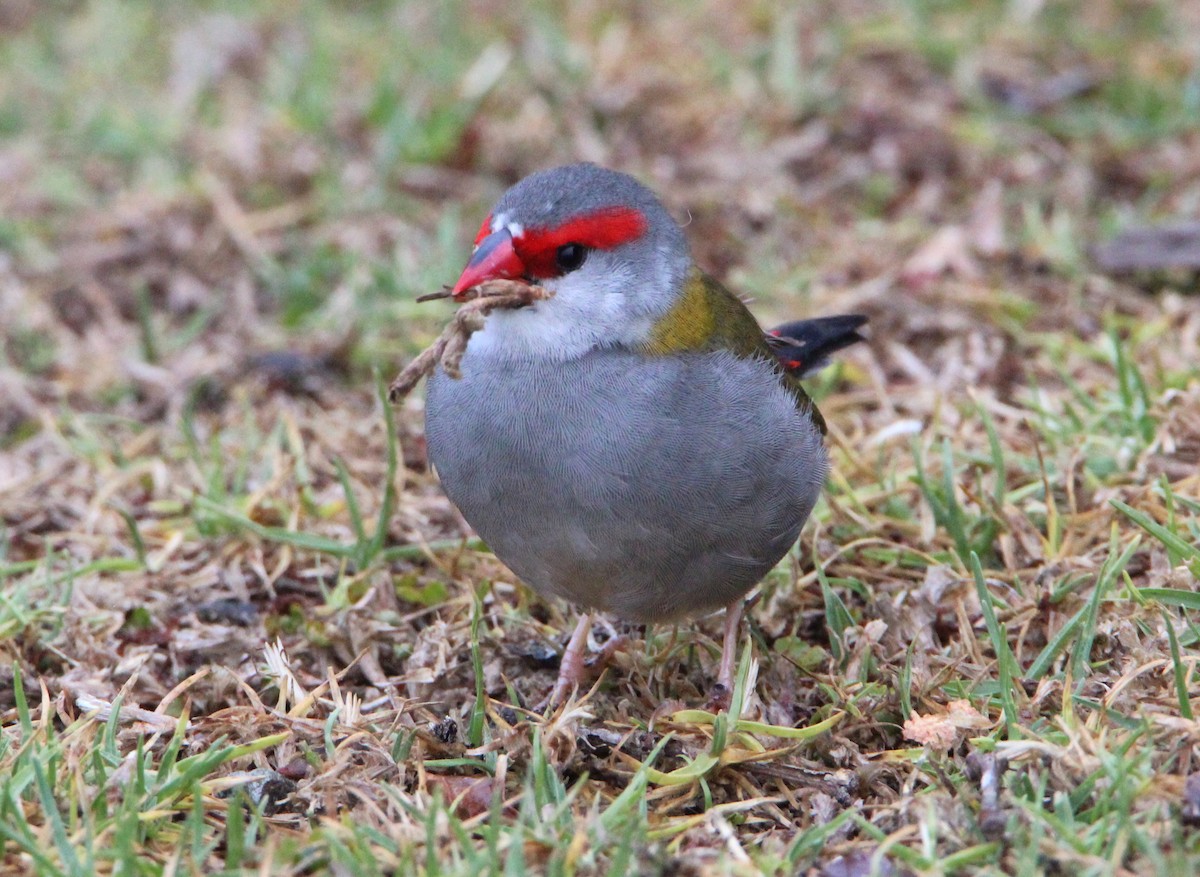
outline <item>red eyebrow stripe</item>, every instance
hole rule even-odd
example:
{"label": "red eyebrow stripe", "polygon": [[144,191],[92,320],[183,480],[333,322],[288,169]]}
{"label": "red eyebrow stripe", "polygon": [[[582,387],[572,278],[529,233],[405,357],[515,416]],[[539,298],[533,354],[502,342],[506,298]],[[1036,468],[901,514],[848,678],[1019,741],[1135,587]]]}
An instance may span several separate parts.
{"label": "red eyebrow stripe", "polygon": [[610,207],[580,216],[552,229],[531,229],[525,235],[539,246],[546,245],[560,246],[569,243],[578,243],[593,249],[609,249],[640,237],[645,231],[647,224],[645,217],[640,211],[627,207]]}
{"label": "red eyebrow stripe", "polygon": [[555,262],[557,249],[565,244],[576,243],[592,249],[610,249],[640,237],[647,229],[647,220],[641,211],[628,207],[610,207],[579,216],[556,227],[526,229],[522,236],[514,240],[514,247],[524,263],[529,274],[539,278],[553,277],[560,273]]}

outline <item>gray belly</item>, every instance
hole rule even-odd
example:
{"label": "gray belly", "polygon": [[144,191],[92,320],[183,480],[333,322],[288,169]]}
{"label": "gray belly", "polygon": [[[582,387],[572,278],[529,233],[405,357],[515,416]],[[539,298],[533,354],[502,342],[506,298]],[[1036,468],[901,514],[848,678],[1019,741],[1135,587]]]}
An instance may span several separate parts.
{"label": "gray belly", "polygon": [[427,448],[447,494],[496,555],[533,589],[637,621],[658,621],[710,611],[741,596],[775,565],[795,541],[818,496],[827,468],[821,435],[764,361],[740,359],[723,351],[649,359],[620,351],[600,351],[563,363],[488,361],[468,354],[460,381],[439,372],[429,381],[426,411]]}

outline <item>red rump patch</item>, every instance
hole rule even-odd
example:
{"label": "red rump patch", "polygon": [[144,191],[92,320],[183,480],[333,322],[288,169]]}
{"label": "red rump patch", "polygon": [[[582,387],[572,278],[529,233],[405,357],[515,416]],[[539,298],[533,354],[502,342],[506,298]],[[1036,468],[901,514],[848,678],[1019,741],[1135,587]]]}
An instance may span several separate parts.
{"label": "red rump patch", "polygon": [[634,208],[618,206],[604,209],[577,217],[553,228],[528,228],[520,238],[514,239],[514,248],[524,264],[529,275],[538,278],[556,277],[561,273],[556,264],[556,253],[559,247],[573,243],[592,249],[610,249],[638,238],[646,231],[647,223],[644,215]]}

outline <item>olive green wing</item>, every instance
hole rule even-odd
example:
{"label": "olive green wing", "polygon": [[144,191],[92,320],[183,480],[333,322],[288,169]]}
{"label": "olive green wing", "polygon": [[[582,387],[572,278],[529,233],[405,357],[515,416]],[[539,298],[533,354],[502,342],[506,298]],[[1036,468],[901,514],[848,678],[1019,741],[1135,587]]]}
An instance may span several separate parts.
{"label": "olive green wing", "polygon": [[823,434],[827,430],[822,416],[798,380],[782,364],[772,343],[748,308],[737,296],[705,273],[697,270],[687,280],[682,294],[666,315],[656,324],[644,349],[651,354],[664,355],[679,351],[730,350],[743,357],[759,357],[777,365],[783,384],[795,399],[797,409],[810,415]]}

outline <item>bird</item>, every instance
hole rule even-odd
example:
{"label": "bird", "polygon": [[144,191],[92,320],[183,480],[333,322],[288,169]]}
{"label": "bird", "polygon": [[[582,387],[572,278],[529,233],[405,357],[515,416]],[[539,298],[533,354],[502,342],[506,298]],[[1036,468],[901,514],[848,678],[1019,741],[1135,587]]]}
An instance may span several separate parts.
{"label": "bird", "polygon": [[472,253],[450,295],[460,301],[485,280],[512,279],[542,286],[551,296],[514,310],[495,310],[469,339],[457,379],[439,368],[429,377],[425,406],[427,452],[445,493],[498,559],[537,593],[583,607],[561,659],[558,678],[547,702],[560,703],[582,679],[588,635],[597,610],[636,623],[672,622],[727,608],[722,653],[714,693],[731,693],[743,598],[793,547],[825,483],[828,465],[822,416],[799,382],[837,350],[862,340],[863,316],[849,315],[795,321],[765,333],[742,300],[695,265],[684,231],[654,193],[632,176],[587,162],[536,171],[505,191],[481,225]]}

